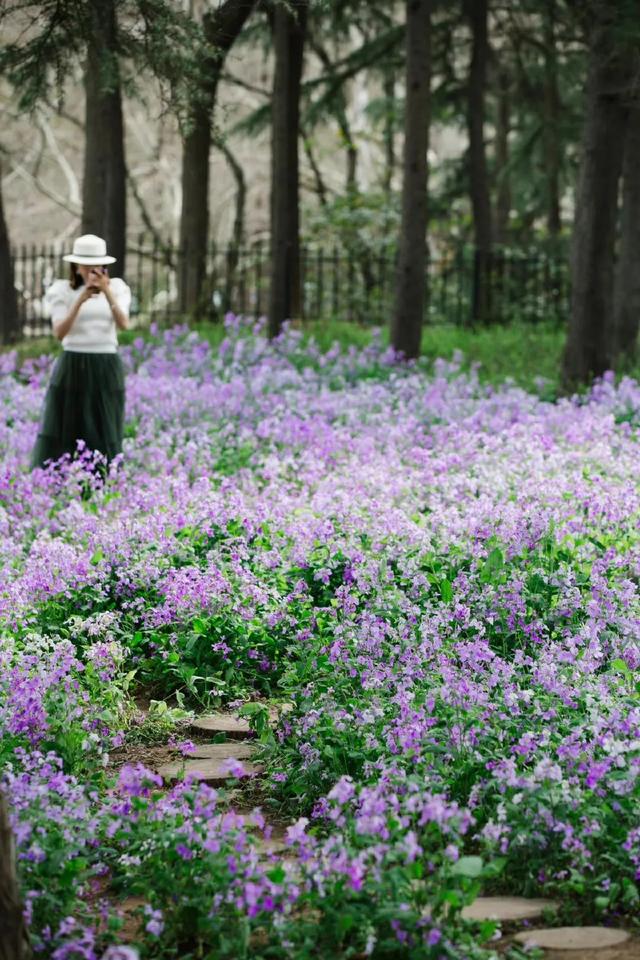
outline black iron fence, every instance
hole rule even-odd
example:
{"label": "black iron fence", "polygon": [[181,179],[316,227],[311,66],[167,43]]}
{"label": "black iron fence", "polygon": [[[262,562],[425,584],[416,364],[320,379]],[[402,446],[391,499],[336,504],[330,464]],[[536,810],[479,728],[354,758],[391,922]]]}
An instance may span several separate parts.
{"label": "black iron fence", "polygon": [[[549,321],[562,323],[567,317],[569,294],[567,258],[556,252],[501,250],[481,254],[468,247],[430,257],[426,274],[425,322],[470,325],[478,323],[506,324],[515,320],[534,323]],[[303,246],[301,253],[301,319],[329,320],[335,319],[375,326],[387,324],[393,305],[395,277],[395,258],[376,254],[364,248]],[[260,316],[267,311],[269,290],[269,249],[267,244],[259,242],[241,248],[211,246],[207,253],[207,275],[203,300],[202,317],[215,321],[231,310],[239,314]],[[125,276],[133,292],[132,312],[142,324],[152,321],[169,323],[181,317],[179,290],[185,255],[176,246],[140,238],[128,249]],[[14,250],[14,270],[24,336],[46,335],[50,329],[45,293],[54,278],[67,275],[68,267],[62,260],[62,249],[31,246]]]}

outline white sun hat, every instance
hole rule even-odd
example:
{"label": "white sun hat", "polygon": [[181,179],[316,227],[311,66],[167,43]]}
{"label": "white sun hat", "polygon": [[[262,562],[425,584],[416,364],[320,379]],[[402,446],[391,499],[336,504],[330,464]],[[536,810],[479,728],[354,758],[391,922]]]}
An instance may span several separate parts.
{"label": "white sun hat", "polygon": [[63,256],[64,261],[85,265],[104,265],[114,263],[116,258],[106,254],[106,244],[105,240],[97,236],[91,234],[87,234],[80,237],[75,240],[72,253]]}

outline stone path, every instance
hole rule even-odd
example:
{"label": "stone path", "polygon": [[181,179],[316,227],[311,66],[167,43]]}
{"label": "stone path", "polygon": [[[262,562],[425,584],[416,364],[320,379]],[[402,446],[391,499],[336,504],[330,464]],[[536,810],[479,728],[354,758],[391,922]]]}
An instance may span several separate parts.
{"label": "stone path", "polygon": [[197,744],[194,752],[184,759],[165,763],[158,767],[158,772],[166,781],[176,781],[183,776],[191,775],[213,787],[222,787],[232,776],[227,765],[230,760],[236,760],[242,763],[243,774],[252,777],[259,775],[262,769],[259,765],[246,761],[253,755],[254,751],[251,745],[236,741],[232,743]]}
{"label": "stone path", "polygon": [[202,715],[194,719],[191,724],[191,731],[197,734],[225,734],[228,738],[242,740],[250,738],[254,735],[248,721],[243,718],[218,713],[216,714]]}
{"label": "stone path", "polygon": [[[627,931],[610,927],[558,927],[529,929],[503,938],[502,945],[505,949],[514,941],[527,949],[536,946],[543,950],[545,960],[640,960],[640,940],[632,938]],[[462,911],[462,918],[471,921],[496,920],[502,923],[509,924],[524,921],[540,920],[542,916],[559,909],[559,904],[552,900],[505,896],[501,897],[480,897]]]}
{"label": "stone path", "polygon": [[[174,782],[187,774],[192,774],[213,787],[223,787],[231,777],[225,762],[234,759],[242,763],[245,774],[258,777],[263,769],[251,759],[255,753],[255,746],[250,742],[254,735],[246,719],[223,713],[212,713],[195,718],[190,725],[194,735],[219,739],[224,736],[224,742],[198,743],[193,753],[181,760],[173,760],[156,765],[157,772],[168,782]],[[640,960],[640,940],[631,937],[626,931],[602,927],[560,927],[544,928],[530,929],[502,938],[501,947],[514,942],[526,946],[534,943],[544,950],[545,960]],[[559,909],[559,904],[553,900],[505,896],[479,897],[462,912],[463,919],[471,921],[495,920],[507,925],[522,922],[540,921]],[[284,827],[280,824],[270,840],[263,843],[265,857],[287,858],[288,849],[283,842]],[[271,722],[277,722],[280,711],[269,710]]]}
{"label": "stone path", "polygon": [[192,722],[191,728],[194,732],[214,736],[226,736],[226,742],[206,743],[196,745],[195,750],[183,759],[171,761],[159,766],[157,772],[167,781],[175,781],[184,775],[192,775],[213,787],[222,787],[231,776],[227,764],[232,759],[241,762],[244,774],[253,777],[259,775],[262,768],[258,765],[249,761],[255,752],[255,747],[247,741],[254,735],[247,721],[229,714],[216,713],[202,716]]}
{"label": "stone path", "polygon": [[628,931],[610,927],[587,926],[583,927],[562,927],[527,930],[515,935],[512,939],[526,948],[536,945],[544,950],[545,960],[640,960],[640,940],[631,937]]}
{"label": "stone path", "polygon": [[533,899],[506,896],[504,897],[479,897],[469,906],[462,909],[462,917],[467,920],[483,921],[488,920],[496,920],[502,922],[511,922],[536,919],[541,918],[545,911],[557,911],[558,907],[557,902],[544,899]]}

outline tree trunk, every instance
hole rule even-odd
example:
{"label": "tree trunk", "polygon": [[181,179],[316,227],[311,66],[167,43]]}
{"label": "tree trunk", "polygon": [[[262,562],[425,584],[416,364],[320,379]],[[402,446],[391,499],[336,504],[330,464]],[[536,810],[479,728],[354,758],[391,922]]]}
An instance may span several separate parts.
{"label": "tree trunk", "polygon": [[126,237],[126,176],[122,106],[118,59],[118,32],[115,0],[90,0],[93,30],[91,40],[88,45],[85,78],[86,111],[82,227],[83,233],[94,233],[106,239],[108,252],[117,259],[116,271],[122,277],[125,273]]}
{"label": "tree trunk", "polygon": [[474,322],[482,322],[488,318],[490,307],[490,265],[492,241],[492,223],[491,204],[484,135],[486,77],[489,54],[488,33],[488,0],[464,0],[465,11],[472,31],[472,51],[467,90],[467,116],[469,147],[469,179],[474,231],[475,249],[473,315]]}
{"label": "tree trunk", "polygon": [[544,99],[543,144],[547,185],[547,225],[549,233],[552,237],[557,237],[561,230],[560,201],[560,173],[562,160],[559,127],[561,105],[558,87],[558,72],[555,28],[556,18],[556,0],[547,0],[544,20],[543,37],[545,52],[544,75]]}
{"label": "tree trunk", "polygon": [[4,796],[0,792],[0,960],[26,960],[30,955],[29,943],[20,900],[16,872],[15,848]]}
{"label": "tree trunk", "polygon": [[509,223],[511,208],[511,197],[510,180],[508,167],[509,159],[509,145],[508,140],[511,124],[511,104],[510,79],[508,73],[504,70],[500,70],[498,76],[498,104],[495,145],[496,176],[497,182],[496,217],[496,238],[498,243],[507,245],[509,238]]}
{"label": "tree trunk", "polygon": [[206,275],[207,251],[209,227],[209,163],[212,123],[212,115],[209,107],[199,104],[192,109],[190,131],[184,138],[182,160],[182,200],[179,239],[179,245],[181,261],[178,285],[178,301],[181,314],[198,314],[203,308],[204,283]]}
{"label": "tree trunk", "polygon": [[272,179],[271,202],[271,267],[269,309],[269,336],[274,337],[279,334],[284,321],[298,315],[301,307],[299,231],[299,176],[298,147],[300,120],[300,93],[303,64],[303,56],[308,6],[308,0],[291,0],[290,11],[281,4],[276,5],[273,16],[275,67],[272,106]]}
{"label": "tree trunk", "polygon": [[629,113],[622,174],[623,180],[619,254],[615,290],[616,353],[634,362],[637,355],[637,343],[640,321],[640,271],[637,266],[640,249],[640,104],[636,103]]}
{"label": "tree trunk", "polygon": [[572,388],[610,369],[614,353],[614,322],[613,299],[614,257],[619,183],[629,108],[628,101],[631,73],[626,52],[616,36],[620,26],[614,0],[610,0],[602,8],[591,32],[590,42],[586,113],[581,166],[577,188],[571,259],[572,302],[567,342],[564,355],[563,376],[565,387]]}
{"label": "tree trunk", "polygon": [[2,167],[0,162],[0,343],[7,345],[19,340],[21,333],[21,327],[15,283],[14,270],[7,225],[5,217],[1,187]]}
{"label": "tree trunk", "polygon": [[431,22],[432,0],[406,0],[406,93],[402,199],[402,213],[396,284],[395,307],[391,327],[391,344],[408,359],[418,357],[420,350],[422,325],[425,305],[426,279],[427,182],[428,178],[427,154],[429,140],[431,59]]}
{"label": "tree trunk", "polygon": [[189,133],[184,138],[182,164],[182,204],[179,237],[183,259],[178,280],[178,299],[181,312],[198,314],[203,308],[203,296],[209,234],[209,161],[214,111],[219,81],[226,57],[258,0],[227,0],[220,7],[204,15],[203,28],[208,42],[216,48],[216,54],[210,57],[207,64],[207,83],[191,112]]}
{"label": "tree trunk", "polygon": [[384,138],[384,148],[385,162],[382,186],[385,193],[389,195],[391,193],[396,162],[395,151],[395,76],[393,70],[386,70],[384,76],[383,86],[385,101]]}

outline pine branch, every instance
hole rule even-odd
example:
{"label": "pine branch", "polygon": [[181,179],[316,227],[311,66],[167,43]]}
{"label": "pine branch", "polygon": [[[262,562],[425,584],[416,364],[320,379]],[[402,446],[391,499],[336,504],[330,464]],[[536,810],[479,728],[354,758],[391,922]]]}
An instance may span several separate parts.
{"label": "pine branch", "polygon": [[[374,65],[379,59],[388,55],[402,40],[404,27],[395,25],[385,33],[379,35],[334,65],[333,72],[330,77],[323,76],[303,82],[301,88],[302,96],[310,96],[318,87],[326,87],[325,91],[312,105],[306,114],[305,119],[308,126],[314,126],[328,109],[346,81],[352,78],[362,71]],[[260,134],[269,126],[271,118],[271,106],[270,102],[253,111],[234,126],[232,132],[253,136]]]}

